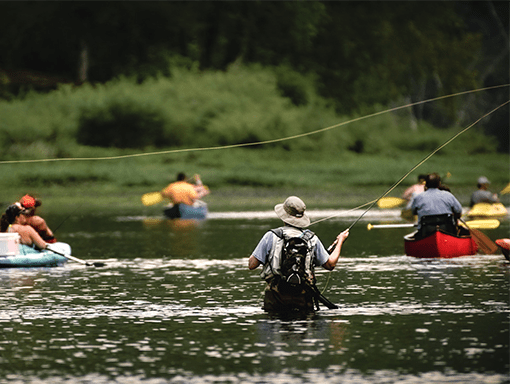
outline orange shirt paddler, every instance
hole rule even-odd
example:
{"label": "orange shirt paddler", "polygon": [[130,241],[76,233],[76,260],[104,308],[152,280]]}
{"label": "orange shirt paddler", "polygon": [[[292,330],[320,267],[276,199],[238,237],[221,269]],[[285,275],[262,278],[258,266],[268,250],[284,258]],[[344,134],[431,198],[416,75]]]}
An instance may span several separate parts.
{"label": "orange shirt paddler", "polygon": [[186,181],[186,175],[183,173],[178,173],[176,181],[170,184],[164,189],[161,192],[162,196],[169,199],[175,205],[180,204],[193,205],[198,200],[210,193],[209,189],[203,184],[198,173],[194,177],[196,184],[192,184]]}
{"label": "orange shirt paddler", "polygon": [[167,186],[162,192],[163,196],[170,199],[174,204],[180,204],[193,205],[196,200],[198,199],[198,195],[193,185],[185,181],[177,181]]}

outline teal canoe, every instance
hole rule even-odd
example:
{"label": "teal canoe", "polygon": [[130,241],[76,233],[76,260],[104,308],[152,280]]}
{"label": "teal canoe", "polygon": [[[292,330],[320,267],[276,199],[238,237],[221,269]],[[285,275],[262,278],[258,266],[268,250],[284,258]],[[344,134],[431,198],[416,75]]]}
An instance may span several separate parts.
{"label": "teal canoe", "polygon": [[[18,239],[13,237],[0,236],[0,268],[16,268],[39,267],[55,267],[63,264],[69,260],[65,257],[48,250],[40,251],[26,245],[20,244]],[[71,255],[71,247],[65,243],[58,242],[51,245],[52,248],[58,252],[68,255]]]}
{"label": "teal canoe", "polygon": [[202,201],[197,201],[194,205],[190,206],[185,204],[170,205],[164,208],[164,214],[167,218],[174,219],[193,219],[202,220],[206,218],[208,212],[208,208],[206,203]]}

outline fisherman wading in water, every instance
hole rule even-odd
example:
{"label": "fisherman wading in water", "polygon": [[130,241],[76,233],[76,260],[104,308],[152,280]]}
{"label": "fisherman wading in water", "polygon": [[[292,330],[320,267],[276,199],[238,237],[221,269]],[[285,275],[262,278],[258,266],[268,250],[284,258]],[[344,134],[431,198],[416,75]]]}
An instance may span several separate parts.
{"label": "fisherman wading in water", "polygon": [[314,267],[321,266],[329,270],[334,269],[338,261],[343,243],[350,233],[347,229],[336,237],[337,244],[330,255],[320,240],[312,231],[305,229],[310,223],[309,217],[305,214],[306,206],[300,198],[291,195],[283,204],[275,205],[275,212],[285,225],[267,232],[262,238],[249,258],[248,268],[252,270],[263,264],[261,278],[267,282],[265,293],[263,310],[270,312],[313,311],[317,308],[319,301],[330,308],[337,307],[322,296],[315,285]]}

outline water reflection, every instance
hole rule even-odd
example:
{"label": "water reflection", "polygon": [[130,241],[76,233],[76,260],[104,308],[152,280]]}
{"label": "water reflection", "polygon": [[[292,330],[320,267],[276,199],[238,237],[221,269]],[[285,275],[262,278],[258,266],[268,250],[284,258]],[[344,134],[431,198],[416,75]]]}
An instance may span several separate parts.
{"label": "water reflection", "polygon": [[[199,228],[203,221],[191,219],[175,219],[171,220],[162,218],[144,218],[143,221],[144,229],[148,231],[152,235],[148,238],[153,240],[155,236],[160,236],[159,241],[168,241],[170,250],[179,255],[187,255],[196,253],[199,239]],[[149,242],[148,247],[154,245],[150,242]]]}
{"label": "water reflection", "polygon": [[[277,365],[282,363],[278,359],[283,356],[285,357],[296,355],[300,361],[310,361],[314,357],[326,352],[333,353],[337,353],[341,350],[343,339],[349,323],[347,320],[334,317],[330,318],[324,318],[316,314],[310,314],[305,318],[301,315],[295,314],[290,316],[274,315],[268,315],[268,319],[257,321],[257,327],[258,339],[257,343],[266,358],[273,358],[277,359],[274,363]],[[261,364],[260,360],[253,364]]]}
{"label": "water reflection", "polygon": [[148,228],[152,228],[160,226],[168,227],[172,231],[183,233],[193,231],[197,229],[201,222],[200,220],[190,219],[175,219],[171,220],[160,218],[152,218],[151,217],[142,219],[143,225]]}

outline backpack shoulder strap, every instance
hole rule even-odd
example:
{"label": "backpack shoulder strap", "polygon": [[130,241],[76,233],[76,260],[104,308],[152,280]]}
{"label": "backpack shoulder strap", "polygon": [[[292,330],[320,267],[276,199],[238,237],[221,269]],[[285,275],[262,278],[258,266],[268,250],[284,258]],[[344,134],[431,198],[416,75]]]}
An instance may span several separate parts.
{"label": "backpack shoulder strap", "polygon": [[283,228],[281,227],[273,229],[269,230],[272,232],[278,237],[282,239],[284,238],[283,233]]}
{"label": "backpack shoulder strap", "polygon": [[[298,236],[307,242],[311,240],[315,235],[315,233],[308,229],[304,229],[306,230],[301,230],[302,232],[300,236]],[[278,237],[285,240],[284,232],[283,231],[283,227],[278,227],[280,228],[271,229],[270,231],[272,232]]]}
{"label": "backpack shoulder strap", "polygon": [[307,229],[306,228],[303,232],[302,236],[301,236],[304,240],[308,242],[309,241],[315,236],[314,232],[311,231]]}

